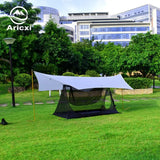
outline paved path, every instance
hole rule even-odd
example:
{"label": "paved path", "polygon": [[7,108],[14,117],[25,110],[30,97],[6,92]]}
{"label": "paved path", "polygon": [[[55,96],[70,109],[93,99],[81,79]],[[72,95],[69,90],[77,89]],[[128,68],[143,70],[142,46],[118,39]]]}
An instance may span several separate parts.
{"label": "paved path", "polygon": [[[144,98],[130,99],[123,99],[124,102],[136,101],[143,100],[141,101],[151,100],[155,100],[160,98],[156,97],[154,98]],[[46,103],[40,102],[35,102],[36,105],[50,104],[54,104],[56,102],[52,101],[46,101]],[[30,102],[24,102],[23,105],[28,105],[28,106],[33,104]],[[0,104],[0,107],[6,107],[9,105],[7,104]],[[119,100],[115,99],[113,100],[116,102],[122,102],[122,99]],[[19,106],[21,104],[16,103],[16,106]],[[110,100],[105,100],[105,102],[110,102]]]}
{"label": "paved path", "polygon": [[[23,105],[28,105],[28,106],[33,104],[30,102],[24,102]],[[46,104],[54,104],[56,102],[52,101],[47,101]],[[0,107],[7,107],[9,105],[7,104],[0,104]],[[36,106],[37,105],[45,104],[43,102],[35,102]],[[18,106],[21,104],[17,103],[14,105]]]}

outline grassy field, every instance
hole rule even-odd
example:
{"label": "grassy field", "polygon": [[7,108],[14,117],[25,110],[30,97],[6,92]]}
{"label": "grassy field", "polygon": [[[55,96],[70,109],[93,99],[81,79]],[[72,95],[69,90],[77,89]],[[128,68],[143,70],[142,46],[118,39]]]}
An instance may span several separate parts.
{"label": "grassy field", "polygon": [[155,80],[155,86],[160,86],[160,80]]}
{"label": "grassy field", "polygon": [[[160,90],[154,90],[154,94],[146,95],[124,96],[128,101],[121,102],[121,96],[114,95],[115,100],[116,99],[120,101],[116,102],[117,108],[120,113],[116,114],[83,118],[69,120],[52,115],[56,107],[59,97],[57,92],[52,93],[53,97],[48,97],[48,92],[39,92],[35,89],[35,101],[40,102],[40,101],[45,103],[41,105],[35,105],[36,111],[36,118],[33,122],[33,107],[28,105],[28,106],[22,104],[25,102],[32,102],[32,94],[31,90],[16,94],[16,103],[21,104],[13,109],[10,104],[11,94],[4,92],[0,96],[0,103],[9,103],[8,107],[0,107],[0,119],[4,118],[11,124],[4,126],[0,124],[0,160],[27,160],[25,159],[34,160],[49,160],[47,159],[56,160],[160,160]],[[45,102],[51,100],[55,100],[55,104],[48,104]]]}

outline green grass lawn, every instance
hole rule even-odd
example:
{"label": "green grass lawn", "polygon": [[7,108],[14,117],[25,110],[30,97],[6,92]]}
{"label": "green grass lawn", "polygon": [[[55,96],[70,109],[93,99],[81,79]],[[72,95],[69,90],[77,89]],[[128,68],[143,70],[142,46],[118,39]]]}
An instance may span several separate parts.
{"label": "green grass lawn", "polygon": [[[0,119],[4,118],[11,124],[4,126],[0,124],[0,160],[42,160],[160,160],[160,90],[155,90],[153,94],[148,95],[124,96],[124,99],[132,100],[129,102],[115,102],[120,113],[116,114],[74,119],[69,120],[52,115],[56,107],[58,100],[58,92],[53,92],[53,97],[48,97],[48,92],[39,92],[35,89],[35,101],[41,101],[45,103],[42,105],[35,105],[36,117],[35,121],[33,121],[33,106],[27,106],[22,104],[23,102],[32,101],[32,95],[31,90],[16,94],[16,101],[21,104],[15,108],[10,105],[7,107],[0,107]],[[11,95],[7,93],[0,94],[0,103],[4,103],[11,100]],[[53,99],[56,104],[46,104],[45,101]],[[114,95],[114,98],[121,100],[121,96]],[[146,98],[146,100],[142,100],[141,98]]]}
{"label": "green grass lawn", "polygon": [[[58,101],[59,97],[59,93],[56,91],[52,91],[52,95],[53,96],[49,97],[49,93],[48,91],[42,92],[40,92],[36,89],[34,89],[34,96],[35,102],[42,102],[46,103],[48,101]],[[12,85],[8,84],[0,84],[0,104],[6,104],[11,105],[12,101],[12,97],[11,93],[8,93],[8,88]],[[15,93],[15,99],[16,103],[22,104],[26,102],[32,102],[33,98],[32,91],[31,89],[23,92],[17,93]]]}
{"label": "green grass lawn", "polygon": [[160,80],[155,80],[155,86],[160,86]]}

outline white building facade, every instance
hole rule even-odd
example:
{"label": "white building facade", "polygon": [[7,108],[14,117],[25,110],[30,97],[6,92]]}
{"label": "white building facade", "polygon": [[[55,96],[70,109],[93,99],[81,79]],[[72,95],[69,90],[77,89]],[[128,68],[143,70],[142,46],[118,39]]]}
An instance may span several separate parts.
{"label": "white building facade", "polygon": [[[41,19],[42,20],[38,20],[35,24],[40,24],[44,29],[44,27],[48,21],[52,18],[54,22],[58,24],[58,27],[63,27],[68,33],[68,35],[72,41],[72,42],[76,42],[81,41],[84,39],[90,39],[88,40],[94,39],[94,42],[99,41],[101,41],[107,44],[108,42],[112,42],[117,45],[119,44],[123,46],[124,46],[128,45],[131,40],[131,37],[139,33],[145,33],[149,31],[154,34],[160,34],[160,8],[155,7],[151,5],[147,4],[115,15],[109,15],[108,12],[99,12],[77,13],[70,13],[69,12],[68,17],[60,17],[58,10],[54,8],[42,6],[36,7],[41,9],[41,13],[38,15]],[[1,12],[0,12],[0,16],[6,16]]]}
{"label": "white building facade", "polygon": [[132,20],[126,20],[120,19],[120,17],[116,15],[117,16],[109,16],[107,12],[97,12],[91,13],[93,12],[89,13],[70,13],[68,17],[64,19],[65,18],[61,18],[60,21],[63,24],[71,26],[74,28],[74,42],[82,41],[84,39],[90,39],[88,40],[94,39],[94,42],[99,41],[101,41],[107,44],[108,42],[112,42],[117,45],[119,44],[123,46],[124,46],[128,45],[130,41],[132,36],[137,34],[140,33],[145,33],[151,30],[149,21],[145,23],[143,22],[136,22]]}
{"label": "white building facade", "polygon": [[114,15],[110,15],[106,12],[101,12],[79,13],[70,13],[69,12],[68,17],[63,17],[60,19],[60,23],[66,25],[73,27],[74,31],[74,42],[82,41],[83,39],[87,39],[92,40],[90,39],[94,38],[94,42],[99,41],[101,41],[105,43],[112,42],[117,45],[119,44],[123,46],[124,46],[128,45],[131,40],[131,37],[139,33],[145,33],[149,31],[154,34],[160,34],[160,8],[155,7],[151,5],[147,4],[148,5],[141,6],[121,13]]}
{"label": "white building facade", "polygon": [[119,18],[125,20],[131,19],[135,21],[135,22],[139,22],[150,23],[151,27],[151,29],[152,33],[156,34],[160,34],[160,8],[158,8],[149,4],[147,4],[142,6],[123,12],[116,15],[121,17]]}
{"label": "white building facade", "polygon": [[39,20],[35,23],[37,25],[38,24],[42,26],[43,28],[49,20],[49,19],[53,19],[53,22],[59,24],[60,17],[59,14],[58,10],[54,8],[42,6],[37,6],[37,9],[38,7],[41,11],[39,15],[38,13],[38,17],[41,19]]}
{"label": "white building facade", "polygon": [[[56,23],[58,27],[61,27],[65,29],[68,34],[68,36],[73,43],[74,39],[74,36],[73,38],[74,32],[73,28],[69,26],[63,25],[60,24],[60,16],[58,10],[54,8],[42,6],[38,6],[37,9],[38,7],[41,11],[39,15],[37,16],[41,19],[39,20],[34,24],[37,25],[41,25],[42,27],[43,28],[44,28],[47,22],[51,19],[52,19],[54,23]],[[45,31],[41,31],[42,34]]]}

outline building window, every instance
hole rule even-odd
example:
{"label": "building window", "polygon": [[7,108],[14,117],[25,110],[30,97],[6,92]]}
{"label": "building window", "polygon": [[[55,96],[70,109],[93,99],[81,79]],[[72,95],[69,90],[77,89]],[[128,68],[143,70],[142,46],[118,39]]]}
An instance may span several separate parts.
{"label": "building window", "polygon": [[133,33],[135,34],[131,33],[124,34],[126,33],[122,34],[96,34],[92,35],[94,38],[94,40],[109,40],[113,39],[115,40],[118,39],[116,40],[125,39],[131,39],[132,36],[137,34]]}
{"label": "building window", "polygon": [[89,31],[80,31],[80,35],[89,35]]}
{"label": "building window", "polygon": [[149,31],[149,27],[105,27],[101,28],[93,28],[92,27],[91,32],[125,32],[140,31]]}
{"label": "building window", "polygon": [[80,29],[89,29],[89,25],[80,25]]}

